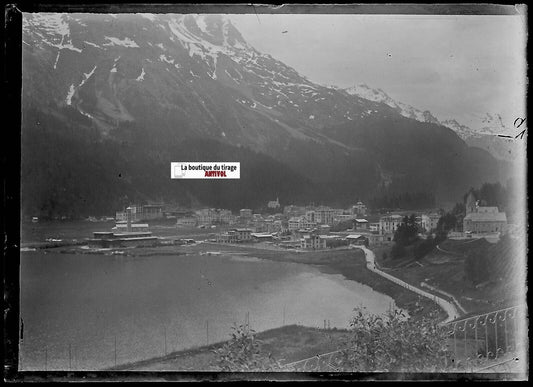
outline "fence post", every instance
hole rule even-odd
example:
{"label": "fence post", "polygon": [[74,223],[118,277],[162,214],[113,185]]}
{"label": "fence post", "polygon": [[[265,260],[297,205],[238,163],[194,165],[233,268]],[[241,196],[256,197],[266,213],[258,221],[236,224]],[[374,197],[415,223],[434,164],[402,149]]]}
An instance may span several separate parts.
{"label": "fence post", "polygon": [[206,320],[206,342],[208,346],[209,344],[209,327],[208,320]]}
{"label": "fence post", "polygon": [[48,358],[47,353],[47,348],[45,345],[45,371],[47,371],[47,356]]}
{"label": "fence post", "polygon": [[71,359],[71,344],[69,341],[69,371],[72,370]]}
{"label": "fence post", "polygon": [[117,347],[116,334],[114,337],[114,364],[116,368],[117,365]]}
{"label": "fence post", "polygon": [[167,338],[166,325],[164,328],[164,353],[166,357],[167,354]]}

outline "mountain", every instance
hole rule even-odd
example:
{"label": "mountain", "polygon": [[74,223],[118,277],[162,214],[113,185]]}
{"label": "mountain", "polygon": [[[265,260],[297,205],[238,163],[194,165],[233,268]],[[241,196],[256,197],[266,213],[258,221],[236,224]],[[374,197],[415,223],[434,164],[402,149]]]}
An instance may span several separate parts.
{"label": "mountain", "polygon": [[344,89],[348,94],[364,98],[369,100],[386,104],[403,116],[409,118],[422,122],[431,123],[442,125],[451,129],[461,137],[468,145],[487,150],[495,157],[502,160],[511,161],[522,151],[523,143],[500,137],[497,135],[516,135],[510,125],[505,123],[510,121],[501,117],[503,115],[486,113],[482,115],[472,114],[466,117],[468,125],[462,124],[455,119],[440,120],[429,111],[422,111],[410,105],[395,100],[380,88],[374,89],[365,84],[360,84]]}
{"label": "mountain", "polygon": [[[258,206],[278,196],[282,204],[317,202],[342,206],[386,192],[431,192],[440,200],[452,200],[470,186],[503,179],[507,166],[479,149],[470,148],[451,130],[430,120],[424,123],[402,116],[397,108],[383,102],[314,83],[283,63],[249,45],[228,18],[217,15],[79,14],[25,14],[23,25],[22,210],[34,214],[95,214],[115,211],[124,199],[148,201],[155,200],[173,201],[185,205],[213,205],[235,209]],[[241,181],[170,181],[168,174],[170,161],[241,161]]]}
{"label": "mountain", "polygon": [[428,111],[422,111],[411,106],[393,99],[381,89],[375,89],[371,88],[365,84],[359,84],[346,89],[345,90],[348,94],[358,96],[373,101],[383,103],[389,106],[405,117],[413,119],[421,122],[425,122],[439,124],[439,120]]}

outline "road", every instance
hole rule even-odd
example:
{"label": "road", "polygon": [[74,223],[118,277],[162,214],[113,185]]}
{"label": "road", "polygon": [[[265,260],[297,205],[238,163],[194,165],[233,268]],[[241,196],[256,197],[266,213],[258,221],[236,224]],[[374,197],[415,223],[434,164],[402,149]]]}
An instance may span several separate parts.
{"label": "road", "polygon": [[448,317],[441,324],[447,323],[459,317],[460,313],[459,312],[454,304],[444,299],[409,284],[396,277],[382,271],[376,267],[375,256],[373,252],[365,247],[361,246],[354,246],[360,249],[365,253],[366,261],[366,265],[368,269],[385,278],[405,288],[431,300],[437,304],[447,313]]}

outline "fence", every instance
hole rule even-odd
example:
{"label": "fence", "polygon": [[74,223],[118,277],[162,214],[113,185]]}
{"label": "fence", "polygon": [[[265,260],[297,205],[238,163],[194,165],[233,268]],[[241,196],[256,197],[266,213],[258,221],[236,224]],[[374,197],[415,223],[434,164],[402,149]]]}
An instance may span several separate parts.
{"label": "fence", "polygon": [[[442,369],[451,370],[490,372],[497,372],[502,369],[512,369],[518,354],[525,350],[522,344],[526,327],[527,315],[525,306],[515,306],[469,317],[440,325],[445,333],[449,355],[443,359]],[[96,350],[94,342],[86,341],[57,345],[52,348],[44,345],[29,359],[20,358],[23,368],[27,370],[64,370],[97,369],[120,366],[121,364],[138,361],[143,359],[131,359],[125,352],[124,337],[108,336],[102,346],[98,348],[98,356],[94,353],[84,353],[83,349],[92,347]],[[292,372],[338,372],[346,356],[346,347],[330,352],[321,354],[284,365],[284,370]],[[154,347],[150,357],[164,356],[176,351],[184,349],[177,341],[183,343],[178,333],[169,327],[162,327],[161,334]],[[195,338],[198,345],[208,345],[221,340],[220,331],[220,324],[213,320],[206,320],[204,325],[198,330],[199,336]],[[284,307],[279,318],[283,325],[296,322],[288,321]],[[330,320],[323,320],[315,327],[326,329],[331,328]],[[250,325],[250,312],[244,314],[244,324]],[[228,332],[228,327],[224,325],[224,337]]]}
{"label": "fence", "polygon": [[448,323],[442,327],[447,330],[449,344],[455,356],[455,360],[471,367],[482,369],[496,364],[514,360],[516,355],[524,350],[522,343],[525,325],[526,317],[525,306],[520,305],[494,311],[487,313],[466,318]]}
{"label": "fence", "polygon": [[[526,314],[525,306],[520,305],[494,311],[480,315],[470,317],[444,324],[440,327],[447,333],[449,356],[443,358],[442,370],[455,371],[488,372],[512,372],[517,370],[515,366],[519,360],[518,355],[526,350],[522,345],[525,329]],[[331,352],[317,355],[313,357],[286,364],[283,370],[291,372],[334,372],[343,370],[342,363],[346,349],[341,349]],[[356,371],[370,371],[368,370],[352,370]]]}
{"label": "fence", "polygon": [[58,341],[46,341],[39,337],[25,336],[19,347],[19,369],[26,371],[57,371],[98,370],[114,368],[125,369],[130,365],[162,358],[173,353],[218,344],[230,339],[232,324],[243,324],[259,331],[277,328],[288,325],[297,325],[326,330],[341,327],[341,322],[322,318],[313,322],[303,321],[292,310],[291,305],[284,305],[277,315],[260,321],[249,311],[244,312],[240,319],[226,320],[206,319],[193,326],[177,323],[162,324],[155,329],[149,330],[142,328],[134,333],[112,328],[107,331],[90,332],[88,336],[81,334]]}

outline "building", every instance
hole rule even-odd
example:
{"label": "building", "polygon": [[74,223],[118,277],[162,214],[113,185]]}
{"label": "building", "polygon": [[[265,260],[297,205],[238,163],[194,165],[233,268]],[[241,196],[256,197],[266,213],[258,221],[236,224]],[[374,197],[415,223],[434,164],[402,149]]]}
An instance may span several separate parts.
{"label": "building", "polygon": [[238,228],[230,230],[226,232],[221,233],[216,236],[216,241],[220,243],[236,243],[247,242],[252,240],[252,230],[247,228]]}
{"label": "building", "polygon": [[135,246],[153,246],[157,244],[159,239],[158,237],[152,236],[152,232],[126,232],[122,233],[106,232],[93,232],[93,238],[87,240],[89,247],[106,248],[119,248]]}
{"label": "building", "polygon": [[183,217],[177,219],[177,226],[191,227],[195,227],[197,224],[197,219],[194,217]]}
{"label": "building", "polygon": [[431,213],[429,214],[422,214],[420,217],[420,224],[421,228],[428,232],[437,228],[438,223],[441,217],[441,215],[437,213]]}
{"label": "building", "polygon": [[366,235],[356,234],[351,234],[347,236],[346,235],[346,239],[350,244],[359,245],[369,246],[369,239]]}
{"label": "building", "polygon": [[207,209],[203,209],[196,211],[196,217],[199,225],[209,225],[217,221],[217,213],[215,209],[211,208],[205,208]]}
{"label": "building", "polygon": [[[133,232],[137,232],[148,231],[149,227],[149,225],[145,223],[132,223],[130,226],[130,230]],[[128,232],[128,224],[125,222],[121,223],[117,223],[115,227],[111,230],[114,230],[122,232]]]}
{"label": "building", "polygon": [[318,226],[318,229],[320,233],[320,235],[328,235],[330,233],[331,227],[330,225],[325,224]]}
{"label": "building", "polygon": [[352,214],[363,216],[365,216],[367,212],[367,206],[360,201],[358,201],[352,208],[351,210]]}
{"label": "building", "polygon": [[238,228],[234,230],[237,234],[239,242],[248,241],[249,241],[252,239],[251,232],[252,234],[252,230],[247,228]]}
{"label": "building", "polygon": [[251,233],[251,237],[253,241],[257,242],[261,242],[272,241],[273,239],[273,235],[268,233]]}
{"label": "building", "polygon": [[310,221],[307,216],[303,216],[299,217],[294,217],[289,219],[288,224],[288,229],[291,233],[300,229],[310,229],[315,228],[317,227],[317,223],[313,221]]}
{"label": "building", "polygon": [[354,221],[354,225],[356,230],[365,230],[365,231],[369,230],[369,224],[368,220],[364,219],[355,219]]}
{"label": "building", "polygon": [[470,191],[466,199],[465,206],[466,214],[477,212],[476,210],[478,203],[474,194],[473,191]]}
{"label": "building", "polygon": [[297,206],[293,205],[289,205],[284,207],[283,211],[283,215],[290,218],[291,217],[298,217],[304,215],[305,215],[306,211],[305,207]]}
{"label": "building", "polygon": [[252,210],[250,209],[241,209],[239,213],[240,217],[243,219],[251,219],[252,217]]}
{"label": "building", "polygon": [[335,222],[333,223],[338,223],[347,221],[354,220],[356,219],[357,215],[351,214],[339,214],[341,215],[336,215],[333,220]]}
{"label": "building", "polygon": [[152,204],[150,205],[143,205],[142,208],[142,220],[147,220],[158,219],[163,218],[163,205],[159,204]]}
{"label": "building", "polygon": [[232,214],[231,210],[219,209],[221,210],[217,210],[217,216],[216,223],[234,224],[236,220],[236,217]]}
{"label": "building", "polygon": [[403,217],[400,215],[386,215],[388,216],[384,216],[379,219],[379,230],[380,234],[384,235],[385,234],[394,234],[398,227],[403,221]]}
{"label": "building", "polygon": [[334,221],[334,217],[337,215],[343,214],[341,209],[339,214],[339,210],[332,209],[328,207],[322,206],[321,206],[314,210],[314,221],[320,224],[325,224],[332,225]]}
{"label": "building", "polygon": [[[136,222],[157,219],[163,218],[163,205],[157,204],[150,205],[131,205],[128,207],[131,211],[131,221]],[[117,222],[127,220],[127,211],[117,211],[115,218]]]}
{"label": "building", "polygon": [[374,246],[378,245],[382,245],[385,241],[386,243],[386,239],[385,235],[381,235],[377,233],[371,233],[366,235],[365,235],[368,239],[369,245]]}
{"label": "building", "polygon": [[505,212],[499,212],[498,207],[478,207],[476,212],[467,213],[463,220],[463,233],[472,233],[476,234],[481,233],[505,233],[507,226],[507,220]]}
{"label": "building", "polygon": [[380,224],[379,222],[375,222],[373,223],[369,223],[369,231],[372,232],[379,233],[380,228]]}
{"label": "building", "polygon": [[320,249],[325,249],[326,247],[326,238],[323,237],[317,234],[311,233],[303,235],[303,236],[300,241],[300,247],[303,249],[311,249],[315,250]]}
{"label": "building", "polygon": [[230,230],[230,231],[218,234],[217,234],[216,238],[216,242],[221,243],[235,243],[239,242],[237,233],[233,230]]}
{"label": "building", "polygon": [[267,205],[268,208],[271,209],[275,209],[280,207],[279,200],[279,198],[277,198],[276,201],[269,201]]}
{"label": "building", "polygon": [[235,217],[230,210],[222,209],[207,208],[196,211],[196,217],[199,225],[208,225],[212,224],[221,223],[231,224],[235,223]]}

